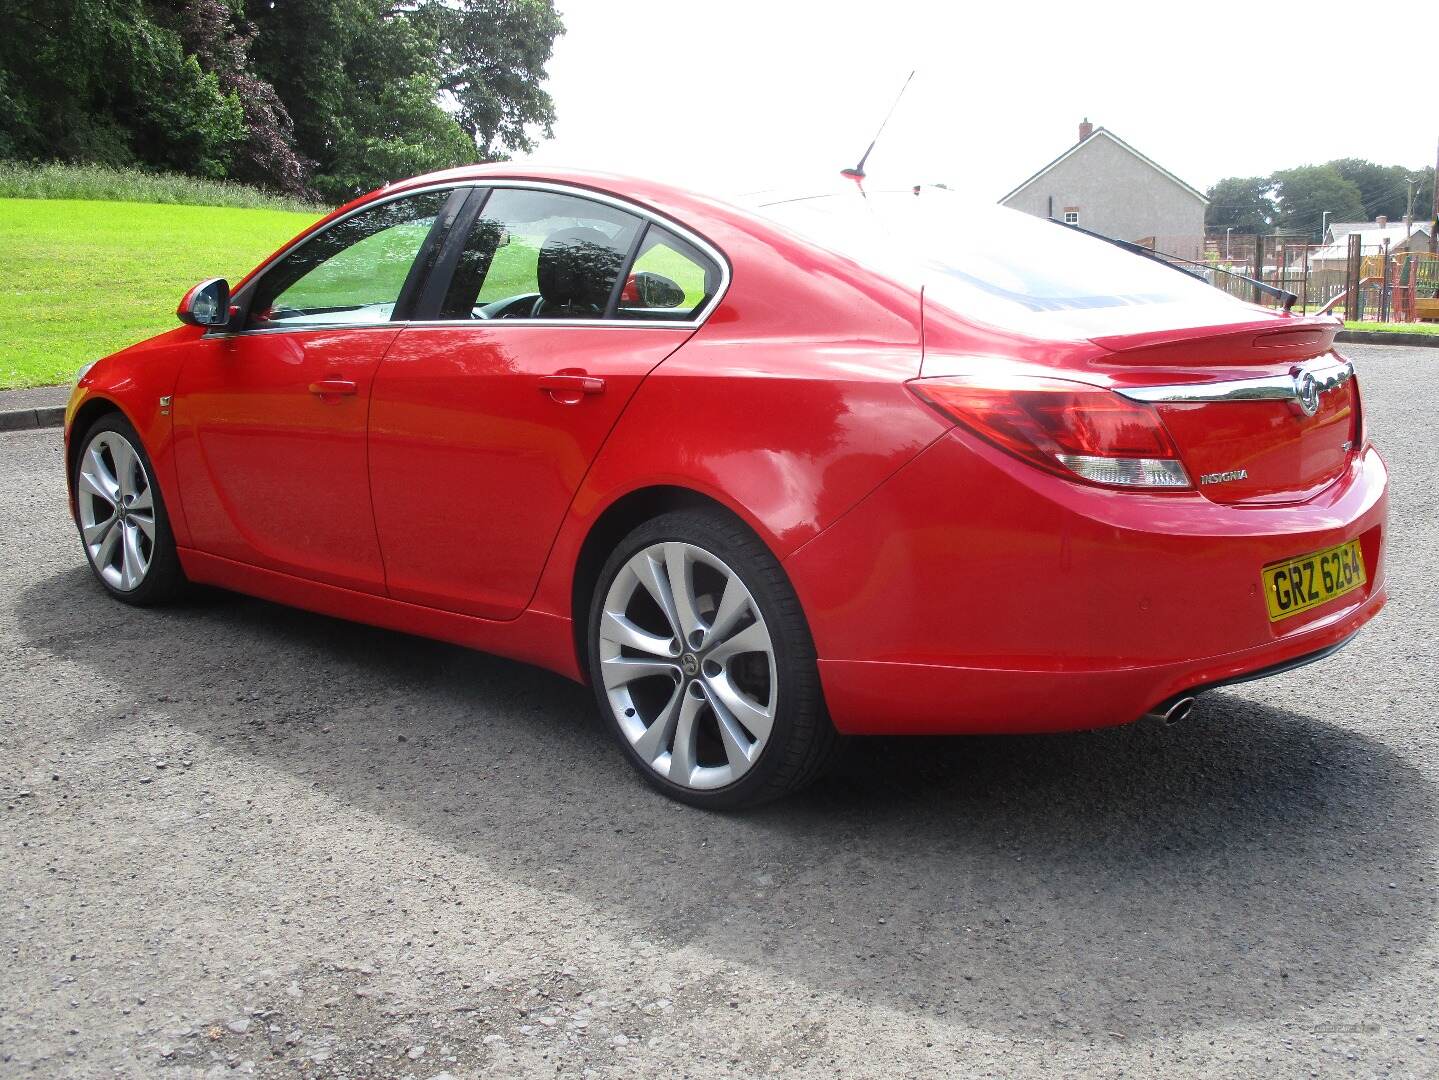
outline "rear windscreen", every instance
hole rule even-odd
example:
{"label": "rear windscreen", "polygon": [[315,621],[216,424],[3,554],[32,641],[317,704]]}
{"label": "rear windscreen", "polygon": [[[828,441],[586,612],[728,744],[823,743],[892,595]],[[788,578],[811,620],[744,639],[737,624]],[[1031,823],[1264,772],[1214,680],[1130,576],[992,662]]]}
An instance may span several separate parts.
{"label": "rear windscreen", "polygon": [[862,194],[857,191],[777,202],[761,207],[758,212],[822,245],[895,278],[925,288],[926,304],[938,304],[974,321],[1044,337],[1077,338],[1132,332],[1199,319],[1216,324],[1252,319],[1254,310],[1194,276],[1048,220],[998,206],[971,203],[943,189]]}

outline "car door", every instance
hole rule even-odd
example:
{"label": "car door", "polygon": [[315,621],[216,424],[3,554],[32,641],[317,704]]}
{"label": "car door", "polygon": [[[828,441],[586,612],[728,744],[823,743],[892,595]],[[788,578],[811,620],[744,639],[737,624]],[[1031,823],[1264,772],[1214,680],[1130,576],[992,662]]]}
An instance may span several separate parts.
{"label": "car door", "polygon": [[444,188],[387,200],[340,219],[300,243],[236,294],[238,329],[204,337],[183,365],[173,399],[177,471],[194,547],[214,555],[349,588],[383,593],[384,574],[373,518],[367,471],[366,422],[374,371],[401,329],[396,317],[418,287],[423,259],[443,210],[457,211],[465,195]]}
{"label": "car door", "polygon": [[563,191],[521,186],[496,186],[462,216],[440,256],[415,316],[380,365],[371,404],[370,455],[375,517],[392,597],[499,620],[517,616],[529,602],[562,519],[590,463],[643,377],[687,339],[722,287],[722,264],[715,253],[626,207]]}

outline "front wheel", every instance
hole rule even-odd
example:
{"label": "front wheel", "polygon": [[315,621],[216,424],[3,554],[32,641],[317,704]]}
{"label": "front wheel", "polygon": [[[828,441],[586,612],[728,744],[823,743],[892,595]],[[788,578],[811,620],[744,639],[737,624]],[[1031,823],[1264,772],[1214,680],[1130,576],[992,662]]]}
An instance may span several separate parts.
{"label": "front wheel", "polygon": [[161,494],[154,480],[154,469],[133,427],[117,412],[100,417],[83,435],[72,478],[77,521],[88,562],[97,579],[113,597],[141,607],[172,599],[182,591],[185,583]]}
{"label": "front wheel", "polygon": [[796,790],[819,774],[838,740],[823,706],[813,645],[797,599],[778,561],[744,525],[723,511],[696,510],[668,513],[636,529],[615,549],[601,573],[590,608],[589,667],[600,708],[613,726],[628,757],[651,784],[672,797],[694,805],[719,809],[757,804]]}

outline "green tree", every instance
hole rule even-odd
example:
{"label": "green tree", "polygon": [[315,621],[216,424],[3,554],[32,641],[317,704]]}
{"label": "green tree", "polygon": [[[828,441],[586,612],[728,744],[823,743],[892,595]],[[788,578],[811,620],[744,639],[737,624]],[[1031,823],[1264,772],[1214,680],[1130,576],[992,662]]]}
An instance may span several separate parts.
{"label": "green tree", "polygon": [[1239,232],[1265,232],[1273,221],[1276,209],[1270,194],[1274,182],[1269,178],[1252,177],[1234,177],[1221,180],[1208,190],[1207,195],[1210,201],[1206,211],[1206,226],[1212,229],[1231,228]]}
{"label": "green tree", "polygon": [[339,200],[413,173],[495,158],[507,150],[530,148],[529,127],[551,133],[553,103],[540,85],[553,41],[563,28],[550,0],[409,0],[391,4],[380,0],[277,0],[250,11],[259,33],[252,53],[258,74],[274,86],[293,119],[297,151],[315,162],[314,187],[329,199]]}
{"label": "green tree", "polygon": [[1272,177],[1278,204],[1276,223],[1280,231],[1292,234],[1307,234],[1316,241],[1322,236],[1322,224],[1327,210],[1330,221],[1356,221],[1364,219],[1364,208],[1360,188],[1351,180],[1346,179],[1331,165],[1306,165],[1274,173]]}
{"label": "green tree", "polygon": [[337,202],[389,181],[475,161],[475,149],[452,115],[438,105],[440,67],[434,24],[409,17],[376,20],[360,28],[349,47],[345,65],[349,102],[344,114],[335,118],[329,156],[314,179],[317,189]]}
{"label": "green tree", "polygon": [[1369,221],[1383,214],[1393,221],[1402,221],[1408,205],[1409,179],[1418,180],[1413,206],[1416,221],[1425,220],[1432,211],[1433,168],[1408,169],[1402,166],[1382,166],[1366,160],[1354,158],[1343,158],[1329,162],[1341,176],[1351,181],[1359,188],[1364,208],[1364,218]]}
{"label": "green tree", "polygon": [[296,193],[316,192],[339,201],[392,179],[530,148],[534,133],[551,134],[554,106],[541,84],[554,39],[564,29],[551,0],[249,0],[178,0],[0,0],[0,157],[144,165],[212,177],[231,176]]}
{"label": "green tree", "polygon": [[428,0],[415,14],[436,23],[442,88],[457,104],[456,118],[475,144],[481,160],[497,160],[510,151],[530,151],[534,146],[529,130],[536,127],[549,138],[555,116],[552,99],[542,84],[556,37],[563,32],[563,23],[550,0],[460,0],[456,3]]}
{"label": "green tree", "polygon": [[21,0],[0,0],[0,96],[0,149],[15,157],[144,164],[213,177],[224,176],[233,149],[244,140],[244,112],[236,95],[223,89],[214,74],[204,71],[174,31],[157,23],[144,0],[48,0],[44,5]]}

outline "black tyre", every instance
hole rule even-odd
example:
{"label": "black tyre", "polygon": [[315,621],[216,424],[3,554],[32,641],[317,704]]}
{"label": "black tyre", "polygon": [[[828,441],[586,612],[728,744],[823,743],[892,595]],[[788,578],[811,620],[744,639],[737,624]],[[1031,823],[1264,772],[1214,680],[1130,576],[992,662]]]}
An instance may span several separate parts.
{"label": "black tyre", "polygon": [[163,500],[151,462],[135,429],[121,414],[112,411],[97,419],[81,436],[71,479],[76,502],[76,518],[87,560],[97,580],[113,597],[139,607],[170,601],[180,595],[186,586]]}
{"label": "black tyre", "polygon": [[633,530],[618,546],[603,567],[591,603],[588,632],[590,673],[599,706],[632,763],[651,784],[671,797],[696,806],[724,809],[755,805],[795,791],[819,775],[839,740],[824,708],[813,644],[799,602],[778,561],[745,524],[721,510],[686,510],[664,514]]}

